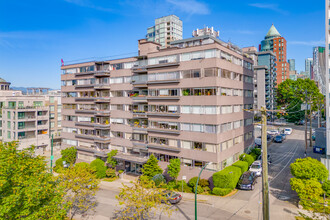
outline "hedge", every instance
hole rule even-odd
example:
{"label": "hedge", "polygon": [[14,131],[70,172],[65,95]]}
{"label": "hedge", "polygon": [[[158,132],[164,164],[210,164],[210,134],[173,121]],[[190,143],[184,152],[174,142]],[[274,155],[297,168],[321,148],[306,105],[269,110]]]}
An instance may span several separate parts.
{"label": "hedge", "polygon": [[[199,184],[197,187],[197,194],[200,194],[204,192],[204,190]],[[196,189],[196,185],[193,189],[193,191],[194,193]]]}
{"label": "hedge", "polygon": [[188,181],[188,185],[191,187],[195,187],[196,185],[196,184],[198,177],[194,177],[192,178]]}
{"label": "hedge", "polygon": [[213,183],[215,187],[223,188],[227,188],[234,189],[236,186],[242,173],[240,168],[233,166],[229,166],[224,169],[213,174],[212,179],[213,177]]}
{"label": "hedge", "polygon": [[241,172],[242,174],[248,170],[249,166],[248,167],[248,162],[244,161],[238,161],[233,164],[231,165],[237,167],[241,169]]}
{"label": "hedge", "polygon": [[239,158],[240,161],[244,161],[248,162],[248,166],[252,166],[251,165],[254,161],[254,160],[253,156],[252,156],[248,154],[243,153],[243,154],[240,155]]}
{"label": "hedge", "polygon": [[213,187],[212,194],[220,196],[224,196],[228,194],[233,190],[229,188],[221,188],[215,187],[214,189]]}
{"label": "hedge", "polygon": [[106,176],[106,171],[107,169],[105,165],[105,162],[100,159],[96,159],[91,162],[90,167],[95,170],[95,172],[96,178],[101,179],[101,178],[105,178]]}
{"label": "hedge", "polygon": [[200,179],[198,183],[198,185],[202,186],[200,187],[205,187],[209,186],[209,181],[206,179]]}

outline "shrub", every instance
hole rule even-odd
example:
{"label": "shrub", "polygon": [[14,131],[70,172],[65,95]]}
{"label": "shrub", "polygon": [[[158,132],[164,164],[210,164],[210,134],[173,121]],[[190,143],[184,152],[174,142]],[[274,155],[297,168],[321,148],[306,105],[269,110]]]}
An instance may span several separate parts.
{"label": "shrub", "polygon": [[71,147],[63,150],[61,150],[61,153],[63,161],[65,161],[71,165],[73,165],[75,163],[77,154],[77,149],[75,147]]}
{"label": "shrub", "polygon": [[235,188],[240,177],[242,173],[240,168],[233,166],[229,166],[224,169],[213,174],[212,179],[213,177],[213,182],[215,187],[224,188],[228,188],[233,189]]}
{"label": "shrub", "polygon": [[173,179],[172,181],[169,181],[166,186],[167,189],[172,190],[176,187],[176,183]]}
{"label": "shrub", "polygon": [[115,168],[118,163],[114,158],[113,160],[113,156],[116,156],[118,152],[118,150],[111,150],[110,153],[108,153],[107,163],[110,164],[111,167],[114,168]]}
{"label": "shrub", "polygon": [[[204,192],[203,188],[199,185],[197,187],[197,194],[200,194]],[[196,188],[196,187],[197,186],[193,187],[193,192],[195,192]]]}
{"label": "shrub", "polygon": [[100,179],[106,177],[106,169],[107,169],[105,165],[105,162],[100,159],[95,159],[95,160],[91,162],[90,166],[95,172],[96,178]]}
{"label": "shrub", "polygon": [[60,173],[61,171],[62,168],[63,170],[63,160],[64,159],[61,158],[57,159],[55,163],[55,167],[53,169],[55,172]]}
{"label": "shrub", "polygon": [[209,186],[209,181],[206,179],[200,179],[198,183],[198,185],[202,186],[200,187],[205,187]]}
{"label": "shrub", "polygon": [[322,188],[325,192],[327,197],[330,197],[330,181],[328,180],[327,180],[322,184]]}
{"label": "shrub", "polygon": [[187,184],[184,180],[180,180],[179,182],[178,180],[174,189],[178,189],[180,191],[183,189],[181,188],[187,186]]}
{"label": "shrub", "polygon": [[237,167],[241,169],[241,172],[242,174],[247,171],[249,167],[247,162],[245,161],[238,161],[233,164],[231,165]]}
{"label": "shrub", "polygon": [[162,174],[163,172],[163,171],[158,164],[158,161],[156,157],[152,154],[151,154],[148,160],[143,166],[142,171],[143,175],[149,177],[149,180],[157,174]]}
{"label": "shrub", "polygon": [[157,174],[151,179],[155,182],[155,186],[159,186],[161,184],[165,184],[166,182],[165,178],[164,177],[162,174]]}
{"label": "shrub", "polygon": [[188,185],[191,187],[195,187],[198,177],[194,177],[192,178],[188,181]]}
{"label": "shrub", "polygon": [[248,154],[243,153],[243,154],[240,155],[239,158],[240,161],[244,161],[248,162],[248,166],[250,166],[254,161],[254,160],[253,156],[252,156]]}
{"label": "shrub", "polygon": [[259,148],[254,148],[250,151],[250,155],[252,155],[252,154],[256,156],[256,160],[261,154],[261,149]]}
{"label": "shrub", "polygon": [[114,169],[108,168],[106,171],[106,175],[108,178],[112,178],[116,177],[116,174]]}
{"label": "shrub", "polygon": [[233,190],[229,188],[221,188],[215,187],[214,189],[213,187],[212,194],[220,196],[224,196],[228,194]]}
{"label": "shrub", "polygon": [[89,168],[90,166],[88,163],[84,162],[79,162],[81,163],[77,163],[76,162],[75,167],[80,168]]}
{"label": "shrub", "polygon": [[204,192],[210,192],[211,190],[208,186],[204,186],[206,187],[203,187]]}
{"label": "shrub", "polygon": [[323,181],[327,179],[328,177],[328,171],[324,165],[319,161],[315,159],[308,157],[307,158],[299,159],[301,158],[296,159],[296,161],[290,165],[291,169],[291,173],[294,177],[302,179],[309,179],[314,178],[318,180],[319,181]]}
{"label": "shrub", "polygon": [[187,193],[192,193],[192,187],[188,186],[189,185],[184,185],[183,187],[183,191]]}

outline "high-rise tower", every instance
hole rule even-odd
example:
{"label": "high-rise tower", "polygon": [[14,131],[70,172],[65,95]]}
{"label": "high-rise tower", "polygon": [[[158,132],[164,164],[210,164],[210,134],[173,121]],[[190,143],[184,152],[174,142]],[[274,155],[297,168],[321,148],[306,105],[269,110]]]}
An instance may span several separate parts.
{"label": "high-rise tower", "polygon": [[286,53],[287,48],[286,45],[286,41],[284,37],[282,37],[273,24],[272,25],[268,32],[263,41],[261,41],[261,44],[259,48],[260,51],[270,51],[274,52],[276,56],[277,80],[277,84],[279,84],[287,79],[289,79],[289,63],[287,62]]}

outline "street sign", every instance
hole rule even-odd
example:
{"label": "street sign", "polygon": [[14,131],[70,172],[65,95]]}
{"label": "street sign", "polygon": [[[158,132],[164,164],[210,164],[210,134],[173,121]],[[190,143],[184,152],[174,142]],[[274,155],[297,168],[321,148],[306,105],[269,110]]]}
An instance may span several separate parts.
{"label": "street sign", "polygon": [[186,176],[182,176],[182,180],[186,180]]}
{"label": "street sign", "polygon": [[301,104],[301,110],[307,110],[305,109],[310,110],[310,105],[308,104]]}

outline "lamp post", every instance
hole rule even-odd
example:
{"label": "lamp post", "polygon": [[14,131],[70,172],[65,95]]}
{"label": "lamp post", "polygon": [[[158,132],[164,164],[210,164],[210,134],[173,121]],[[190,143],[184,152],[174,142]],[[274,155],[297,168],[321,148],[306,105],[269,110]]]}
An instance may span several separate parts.
{"label": "lamp post", "polygon": [[210,163],[206,163],[202,168],[199,174],[198,178],[196,182],[195,191],[195,220],[197,220],[197,193],[198,183],[202,172],[206,167],[207,166],[212,164],[212,162],[208,162]]}

